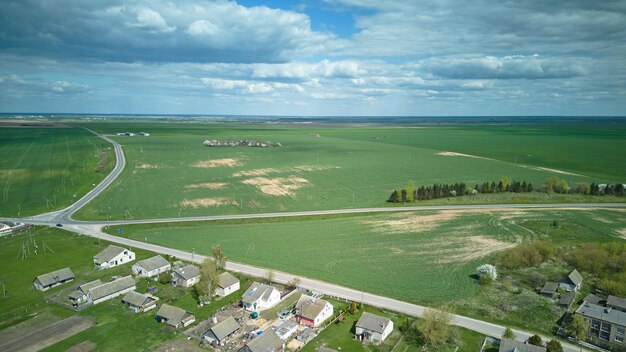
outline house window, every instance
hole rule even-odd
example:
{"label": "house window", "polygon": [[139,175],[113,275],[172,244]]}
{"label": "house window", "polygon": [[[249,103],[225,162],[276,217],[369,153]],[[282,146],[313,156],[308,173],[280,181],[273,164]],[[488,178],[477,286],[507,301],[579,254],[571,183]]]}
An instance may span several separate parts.
{"label": "house window", "polygon": [[616,333],[620,335],[624,335],[625,331],[625,328],[623,327],[617,327],[616,329]]}
{"label": "house window", "polygon": [[609,341],[609,332],[601,331],[599,336],[601,340],[602,339],[606,341]]}
{"label": "house window", "polygon": [[624,341],[624,337],[622,336],[615,336],[614,341],[619,343],[623,343]]}
{"label": "house window", "polygon": [[608,332],[612,331],[611,330],[611,326],[612,328],[611,324],[603,323],[602,323],[601,327],[601,331]]}
{"label": "house window", "polygon": [[596,320],[592,320],[591,323],[591,327],[595,329],[599,329],[600,325],[600,322]]}

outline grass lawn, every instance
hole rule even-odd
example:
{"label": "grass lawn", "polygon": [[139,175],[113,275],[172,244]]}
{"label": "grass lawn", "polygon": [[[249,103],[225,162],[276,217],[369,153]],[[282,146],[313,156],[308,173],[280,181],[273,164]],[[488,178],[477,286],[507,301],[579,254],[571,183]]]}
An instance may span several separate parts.
{"label": "grass lawn", "polygon": [[[151,132],[151,137],[112,137],[124,146],[128,164],[120,178],[100,196],[81,210],[77,217],[84,219],[98,219],[149,218],[366,207],[384,205],[392,190],[406,185],[410,179],[418,185],[449,182],[464,182],[471,186],[477,182],[499,180],[503,175],[540,185],[548,176],[563,177],[573,184],[577,182],[621,182],[624,178],[624,155],[614,151],[626,149],[626,141],[622,138],[625,126],[580,125],[496,126],[432,126],[424,128],[390,128],[386,125],[361,127],[312,126],[254,123],[114,123],[87,125],[105,134],[123,130],[143,130]],[[282,143],[282,148],[209,148],[202,145],[204,139],[256,139]],[[448,151],[484,157],[444,156],[437,153]],[[529,202],[547,202],[542,196],[523,196]],[[481,202],[496,199],[477,197],[457,202]],[[209,162],[205,167],[194,167],[196,163]],[[576,198],[558,197],[559,201],[570,201]],[[556,169],[560,172],[545,170],[538,167]],[[448,202],[441,200],[432,204]]]}
{"label": "grass lawn", "polygon": [[[65,207],[86,193],[109,173],[115,163],[115,157],[110,144],[82,128],[0,128],[0,189],[2,193],[0,197],[0,216],[7,217],[32,215]],[[101,158],[106,158],[106,162],[97,168]]]}
{"label": "grass lawn", "polygon": [[[36,227],[30,235],[26,233],[9,237],[0,238],[0,257],[4,258],[0,266],[0,281],[4,281],[8,293],[7,297],[0,296],[0,329],[16,324],[38,314],[47,313],[59,318],[64,318],[75,314],[86,315],[94,318],[98,324],[86,330],[46,349],[46,351],[64,351],[68,348],[85,341],[94,342],[102,351],[117,350],[153,350],[165,341],[181,336],[180,332],[162,332],[164,325],[157,323],[154,319],[155,310],[144,313],[134,314],[120,303],[120,298],[116,298],[78,312],[53,304],[47,304],[43,301],[47,296],[68,291],[79,284],[99,278],[104,281],[115,275],[130,275],[130,264],[96,272],[93,268],[93,256],[106,247],[108,243],[82,236],[74,235],[60,229]],[[145,292],[148,285],[158,287],[159,305],[166,302],[193,312],[197,321],[204,320],[225,305],[238,301],[242,292],[251,284],[250,278],[240,277],[241,283],[240,291],[201,307],[197,305],[191,289],[182,289],[143,279],[137,279],[137,292]],[[62,268],[69,266],[77,277],[75,281],[51,289],[45,292],[36,291],[32,287],[32,280],[38,275]],[[35,256],[31,245],[31,253],[23,260],[17,258],[19,250],[23,243],[35,240],[41,249],[44,244],[55,252],[40,253]],[[151,256],[155,253],[134,249],[138,261]]]}

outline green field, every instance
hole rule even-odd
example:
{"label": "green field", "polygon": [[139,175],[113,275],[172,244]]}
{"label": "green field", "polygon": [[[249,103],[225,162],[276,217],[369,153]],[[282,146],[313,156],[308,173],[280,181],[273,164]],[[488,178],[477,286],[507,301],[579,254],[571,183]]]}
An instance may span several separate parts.
{"label": "green field", "polygon": [[[149,218],[366,207],[384,205],[392,189],[401,188],[411,179],[418,185],[449,182],[464,182],[471,186],[477,182],[499,180],[503,175],[540,185],[548,176],[558,176],[571,182],[622,182],[626,177],[624,167],[626,156],[618,150],[626,150],[625,125],[582,125],[578,124],[542,125],[482,125],[406,127],[400,128],[381,125],[311,125],[256,123],[129,123],[87,124],[97,131],[110,134],[121,131],[148,131],[151,137],[112,137],[124,146],[128,164],[120,178],[105,192],[79,212],[78,219],[99,219]],[[256,139],[282,143],[281,148],[251,148],[243,147],[209,148],[201,144],[206,139]],[[460,153],[479,157],[439,155],[442,151]],[[545,202],[551,199],[530,196],[530,201]]]}
{"label": "green field", "polygon": [[[63,208],[86,193],[109,173],[114,164],[114,155],[110,144],[96,136],[80,128],[72,128],[67,126],[62,128],[50,127],[36,127],[18,128],[14,127],[0,128],[0,189],[2,193],[0,197],[0,216],[7,217],[32,215]],[[107,160],[99,171],[95,171],[102,155],[106,155]]]}
{"label": "green field", "polygon": [[[530,239],[547,238],[558,243],[621,241],[626,224],[623,210],[600,209],[596,210],[517,210],[462,212],[454,211],[387,214],[381,215],[296,218],[247,220],[198,223],[131,225],[123,227],[124,235],[134,239],[209,255],[213,244],[220,244],[231,260],[315,278],[411,302],[432,305],[447,303],[473,295],[479,287],[471,276],[478,265],[488,261],[498,251]],[[558,231],[549,231],[547,224],[556,219],[560,224]]]}

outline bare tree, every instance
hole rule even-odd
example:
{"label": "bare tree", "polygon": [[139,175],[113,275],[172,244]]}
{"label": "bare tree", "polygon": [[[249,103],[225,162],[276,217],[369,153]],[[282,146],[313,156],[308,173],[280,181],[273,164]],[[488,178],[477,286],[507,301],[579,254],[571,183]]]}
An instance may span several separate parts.
{"label": "bare tree", "polygon": [[223,269],[227,260],[222,248],[219,244],[215,244],[212,248],[213,253],[213,257],[217,268],[219,269]]}

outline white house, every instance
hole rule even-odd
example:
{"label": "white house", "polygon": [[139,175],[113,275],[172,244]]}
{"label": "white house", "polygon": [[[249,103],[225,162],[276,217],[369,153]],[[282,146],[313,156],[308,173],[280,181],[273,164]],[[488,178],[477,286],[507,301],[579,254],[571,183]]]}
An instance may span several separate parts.
{"label": "white house", "polygon": [[327,301],[307,295],[302,295],[296,305],[296,319],[300,324],[312,327],[317,327],[324,321],[333,315],[333,306]]}
{"label": "white house", "polygon": [[150,310],[156,308],[156,302],[158,298],[144,294],[139,293],[135,291],[130,291],[123,297],[122,302],[127,305],[130,309],[136,313],[141,312],[145,312]]}
{"label": "white house", "polygon": [[179,268],[173,271],[172,279],[172,283],[176,286],[183,287],[190,287],[194,285],[200,281],[200,273],[198,267],[192,264]]}
{"label": "white house", "polygon": [[280,292],[275,288],[269,285],[254,282],[242,296],[242,302],[244,309],[251,311],[264,310],[272,307],[280,301]]}
{"label": "white house", "polygon": [[91,288],[88,290],[87,297],[88,302],[94,304],[94,305],[125,294],[136,289],[135,282],[131,275],[119,278],[113,280]]}
{"label": "white house", "polygon": [[133,261],[135,258],[135,253],[127,249],[113,245],[109,245],[109,246],[99,253],[93,257],[94,264],[96,269],[105,269],[117,266],[126,263]]}
{"label": "white house", "polygon": [[222,297],[226,296],[240,289],[240,281],[234,276],[228,272],[224,272],[218,276],[217,285],[216,289],[215,294]]}
{"label": "white house", "polygon": [[363,312],[356,325],[356,337],[364,341],[366,339],[373,343],[377,344],[382,342],[390,335],[393,330],[393,323],[390,319],[366,312]]}
{"label": "white house", "polygon": [[132,273],[137,276],[144,277],[152,277],[157,276],[162,273],[168,272],[171,268],[171,265],[166,259],[159,255],[136,262],[132,267]]}
{"label": "white house", "polygon": [[72,271],[68,268],[64,268],[59,270],[45,274],[40,275],[35,278],[33,285],[37,290],[41,291],[45,291],[51,288],[62,284],[68,282],[73,281],[75,277]]}

